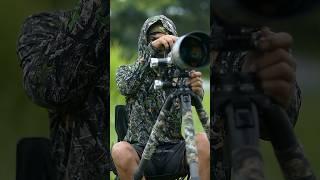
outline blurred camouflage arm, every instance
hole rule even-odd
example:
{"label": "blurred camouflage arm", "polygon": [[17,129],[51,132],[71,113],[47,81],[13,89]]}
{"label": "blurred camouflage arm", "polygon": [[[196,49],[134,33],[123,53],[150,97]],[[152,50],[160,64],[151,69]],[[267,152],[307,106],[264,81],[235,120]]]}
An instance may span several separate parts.
{"label": "blurred camouflage arm", "polygon": [[147,64],[141,63],[137,61],[137,62],[133,64],[120,66],[117,70],[116,75],[116,82],[117,86],[120,91],[121,94],[125,96],[131,95],[137,92],[138,89],[143,82],[143,73],[146,68]]}
{"label": "blurred camouflage arm", "polygon": [[298,119],[300,107],[301,107],[301,91],[299,86],[297,82],[296,83],[293,95],[291,99],[291,102],[289,106],[286,110],[287,113],[291,123],[294,127]]}
{"label": "blurred camouflage arm", "polygon": [[81,0],[78,7],[70,12],[42,13],[29,17],[25,22],[22,28],[22,32],[19,38],[17,50],[19,56],[21,60],[21,66],[23,70],[24,87],[28,95],[36,103],[45,107],[52,108],[60,107],[62,105],[78,104],[94,83],[101,75],[103,68],[106,68],[107,52],[107,45],[104,43],[107,37],[107,17],[103,15],[100,7],[91,0]]}

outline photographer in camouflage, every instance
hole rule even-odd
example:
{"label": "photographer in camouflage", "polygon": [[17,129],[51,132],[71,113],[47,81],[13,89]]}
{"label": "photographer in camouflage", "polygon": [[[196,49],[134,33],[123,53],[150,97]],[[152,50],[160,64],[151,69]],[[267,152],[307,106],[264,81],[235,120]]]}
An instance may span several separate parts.
{"label": "photographer in camouflage", "polygon": [[[223,72],[227,73],[238,72],[255,72],[258,79],[263,93],[272,99],[276,103],[280,105],[285,109],[290,120],[291,124],[295,125],[297,120],[301,103],[300,96],[300,90],[296,81],[296,62],[290,51],[293,41],[293,39],[290,34],[282,32],[278,33],[273,32],[268,28],[265,27],[260,30],[261,36],[257,45],[257,49],[246,52],[241,51],[223,52],[213,52],[213,58],[212,75],[215,72]],[[211,142],[211,149],[212,159],[211,163],[212,167],[211,176],[213,179],[226,180],[231,180],[231,162],[228,160],[223,147],[226,145],[225,139],[226,133],[224,120],[220,118],[217,114],[214,114],[214,121],[212,129],[213,135]],[[265,139],[269,139],[268,134],[273,132],[267,132],[263,124],[261,124],[261,138]],[[295,164],[286,164],[290,167]],[[293,177],[293,174],[298,172],[291,172]],[[262,119],[267,121],[269,119]]]}
{"label": "photographer in camouflage", "polygon": [[[146,20],[141,30],[138,45],[138,59],[134,64],[122,66],[118,69],[116,77],[117,85],[122,95],[126,96],[128,119],[129,117],[129,127],[126,135],[124,141],[116,143],[112,149],[112,157],[121,180],[131,180],[138,165],[144,148],[149,138],[152,128],[155,123],[161,108],[166,99],[173,90],[154,90],[153,83],[157,76],[153,69],[149,65],[151,57],[164,57],[171,49],[177,38],[177,34],[175,26],[171,20],[161,15],[152,17]],[[185,154],[185,142],[181,134],[181,112],[179,98],[172,105],[170,113],[165,122],[164,134],[159,137],[160,144],[152,158],[152,162],[148,164],[147,168],[144,174],[147,177],[156,176],[160,176],[171,179],[175,177],[186,176],[188,169]],[[209,161],[210,157],[209,144],[207,137],[205,133],[199,133],[196,138],[199,162],[199,173],[202,180],[209,179],[210,167]],[[189,82],[192,91],[203,98],[203,90],[202,86],[201,73],[196,71],[192,71]]]}
{"label": "photographer in camouflage", "polygon": [[105,179],[109,170],[108,164],[109,156],[108,146],[109,136],[106,121],[109,117],[108,106],[109,101],[108,94],[108,69],[107,64],[109,56],[109,36],[107,12],[110,10],[102,5],[102,0],[80,0],[78,6],[70,11],[60,11],[48,13],[41,13],[30,16],[23,25],[17,49],[23,71],[24,88],[32,101],[48,110],[50,121],[50,133],[52,154],[57,171],[57,179],[76,180],[86,180],[90,179],[99,180]]}

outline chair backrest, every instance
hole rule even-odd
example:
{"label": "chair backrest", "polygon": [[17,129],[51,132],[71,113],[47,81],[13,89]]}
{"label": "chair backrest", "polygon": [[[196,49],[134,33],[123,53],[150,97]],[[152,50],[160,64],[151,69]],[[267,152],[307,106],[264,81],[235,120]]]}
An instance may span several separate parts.
{"label": "chair backrest", "polygon": [[115,127],[118,138],[118,141],[122,141],[124,138],[127,132],[128,128],[128,116],[126,110],[126,106],[124,105],[116,105],[115,110]]}
{"label": "chair backrest", "polygon": [[55,167],[51,158],[50,149],[50,140],[47,138],[35,137],[37,138],[24,138],[19,141],[17,145],[16,158],[16,180],[52,180],[56,179],[55,176]]}
{"label": "chair backrest", "polygon": [[[124,105],[116,105],[115,110],[115,128],[117,135],[118,139],[118,142],[123,140],[127,132],[128,126],[128,116],[126,110],[126,106]],[[114,171],[112,172],[117,175],[118,174],[117,172],[114,164],[113,161],[112,161],[110,171]],[[117,177],[116,177],[116,180],[120,179]],[[112,160],[112,158],[110,159]]]}

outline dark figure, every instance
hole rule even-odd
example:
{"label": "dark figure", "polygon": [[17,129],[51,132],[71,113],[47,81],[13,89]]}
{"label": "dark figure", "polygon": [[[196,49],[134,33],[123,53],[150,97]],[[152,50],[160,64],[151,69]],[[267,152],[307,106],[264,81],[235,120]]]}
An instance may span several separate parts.
{"label": "dark figure", "polygon": [[[268,28],[262,28],[260,32],[261,34],[257,49],[245,52],[241,51],[223,52],[212,52],[213,56],[213,61],[212,72],[222,72],[226,73],[239,72],[254,72],[259,80],[263,93],[271,98],[276,103],[280,104],[286,111],[292,125],[295,125],[297,120],[301,103],[300,90],[296,81],[296,62],[290,51],[292,46],[293,38],[288,33],[274,33]],[[211,148],[212,159],[211,164],[213,168],[211,176],[216,179],[223,180],[227,180],[231,179],[231,163],[227,158],[226,152],[223,151],[223,147],[226,145],[225,138],[226,133],[224,119],[220,118],[217,114],[214,114],[213,134]],[[267,132],[263,124],[261,124],[261,138],[266,139],[270,139],[268,134],[273,132]],[[264,119],[263,120],[268,121],[268,119]]]}
{"label": "dark figure", "polygon": [[48,110],[50,121],[50,134],[52,155],[57,169],[57,179],[79,180],[98,179],[106,179],[108,168],[109,151],[107,150],[109,138],[107,120],[109,116],[108,79],[109,38],[108,20],[106,8],[102,6],[102,0],[80,0],[78,6],[70,11],[61,11],[49,13],[45,12],[30,16],[23,25],[17,49],[23,71],[23,84],[28,96],[32,101]]}

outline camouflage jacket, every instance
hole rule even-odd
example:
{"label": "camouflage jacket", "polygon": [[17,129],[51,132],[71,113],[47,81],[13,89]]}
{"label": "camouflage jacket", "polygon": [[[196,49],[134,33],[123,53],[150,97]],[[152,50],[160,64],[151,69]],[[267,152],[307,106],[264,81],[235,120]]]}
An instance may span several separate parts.
{"label": "camouflage jacket", "polygon": [[[174,35],[177,35],[175,26],[171,20],[162,15],[159,16],[151,17],[145,22],[141,30],[138,45],[138,60],[133,64],[120,66],[116,74],[116,80],[118,88],[122,95],[126,96],[127,109],[129,120],[129,127],[124,140],[133,143],[137,143],[143,145],[147,144],[152,128],[155,123],[161,108],[169,94],[173,90],[154,90],[153,85],[154,81],[156,78],[156,74],[149,66],[150,58],[155,55],[155,52],[147,41],[147,30],[156,22],[160,21],[166,29]],[[181,119],[180,104],[178,99],[175,100],[171,109],[170,114],[166,121],[164,132],[167,132],[159,137],[159,142],[174,142],[182,139],[181,130]]]}
{"label": "camouflage jacket", "polygon": [[[211,111],[213,114],[213,121],[211,131],[213,133],[213,137],[211,137],[211,164],[212,168],[211,173],[211,178],[219,180],[231,180],[231,162],[229,162],[228,156],[224,150],[225,127],[224,121],[218,115]],[[221,73],[228,73],[237,72],[241,71],[241,66],[243,63],[243,58],[246,54],[246,52],[225,52],[219,54],[217,61],[211,68],[212,69],[211,74],[211,79],[213,79],[212,76],[218,72]],[[298,118],[299,111],[301,104],[301,95],[300,88],[296,84],[296,90],[295,95],[292,99],[291,103],[288,109],[286,110],[292,124],[295,125]],[[267,133],[263,127],[261,127],[261,137],[265,139],[269,138],[268,137]],[[213,90],[213,87],[210,88]]]}
{"label": "camouflage jacket", "polygon": [[109,109],[108,85],[109,79],[107,66],[109,45],[108,41],[109,35],[107,11],[100,6],[101,0],[80,0],[78,6],[70,11],[35,14],[27,18],[23,25],[21,34],[18,41],[17,53],[21,60],[20,64],[23,71],[23,85],[27,94],[33,102],[48,109],[50,121],[50,136],[52,144],[52,156],[54,157],[57,170],[57,179],[77,180],[100,179],[105,179],[108,168],[109,153],[107,149],[109,141],[108,125]]}

